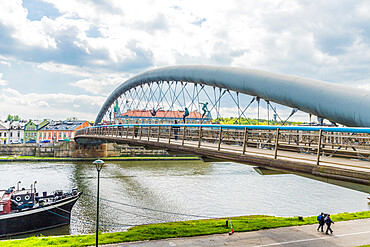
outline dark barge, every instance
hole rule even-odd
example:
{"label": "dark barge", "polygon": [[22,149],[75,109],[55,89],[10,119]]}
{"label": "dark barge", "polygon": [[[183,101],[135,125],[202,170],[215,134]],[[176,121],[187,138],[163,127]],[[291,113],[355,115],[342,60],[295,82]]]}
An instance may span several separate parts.
{"label": "dark barge", "polygon": [[77,189],[74,189],[70,192],[56,191],[48,196],[45,191],[41,197],[36,192],[35,188],[25,189],[17,190],[13,187],[6,190],[0,190],[0,237],[6,237],[14,235],[23,234],[65,225],[70,223],[70,215],[73,206],[81,194]]}

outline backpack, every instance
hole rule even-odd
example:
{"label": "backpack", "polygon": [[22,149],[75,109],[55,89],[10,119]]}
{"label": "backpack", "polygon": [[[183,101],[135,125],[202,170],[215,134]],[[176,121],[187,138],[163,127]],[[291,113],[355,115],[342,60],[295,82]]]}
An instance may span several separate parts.
{"label": "backpack", "polygon": [[320,222],[323,216],[321,214],[317,216],[317,221]]}

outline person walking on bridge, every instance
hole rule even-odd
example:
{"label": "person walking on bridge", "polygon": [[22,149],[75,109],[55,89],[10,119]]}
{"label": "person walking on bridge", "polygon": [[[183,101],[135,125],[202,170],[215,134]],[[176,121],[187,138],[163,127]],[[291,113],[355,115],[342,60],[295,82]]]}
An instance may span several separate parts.
{"label": "person walking on bridge", "polygon": [[324,218],[324,214],[322,211],[320,215],[318,215],[317,219],[319,223],[319,225],[317,229],[317,231],[319,231],[321,227],[321,232],[323,232],[323,228],[325,223]]}
{"label": "person walking on bridge", "polygon": [[186,124],[186,116],[187,118],[190,114],[189,113],[189,111],[187,107],[185,107],[185,109],[183,117],[183,123]]}
{"label": "person walking on bridge", "polygon": [[332,223],[333,224],[335,223],[331,220],[330,215],[329,213],[325,219],[325,223],[327,224],[327,228],[326,233],[327,235],[329,230],[330,231],[332,235],[333,231],[330,227]]}

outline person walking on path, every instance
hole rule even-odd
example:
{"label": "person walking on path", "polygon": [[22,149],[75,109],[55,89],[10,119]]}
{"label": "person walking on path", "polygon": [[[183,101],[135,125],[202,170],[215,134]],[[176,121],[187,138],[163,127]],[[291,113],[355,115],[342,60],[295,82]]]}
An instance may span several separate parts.
{"label": "person walking on path", "polygon": [[335,223],[331,220],[330,215],[331,214],[328,214],[325,220],[326,225],[327,223],[327,228],[326,233],[327,235],[329,230],[330,231],[332,235],[333,231],[330,227],[332,223],[333,224]]}
{"label": "person walking on path", "polygon": [[323,228],[325,223],[324,218],[324,214],[322,211],[320,215],[318,215],[317,219],[319,223],[319,225],[317,229],[317,231],[319,231],[321,227],[321,232],[323,232]]}

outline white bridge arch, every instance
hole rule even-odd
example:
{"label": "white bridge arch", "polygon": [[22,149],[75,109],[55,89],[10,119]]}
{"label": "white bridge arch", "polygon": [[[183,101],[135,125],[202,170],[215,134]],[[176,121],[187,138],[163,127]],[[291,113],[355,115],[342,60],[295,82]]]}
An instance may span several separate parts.
{"label": "white bridge arch", "polygon": [[330,120],[330,121],[353,127],[370,127],[370,91],[359,89],[337,84],[294,76],[283,75],[267,72],[255,70],[231,67],[196,65],[184,65],[167,67],[151,70],[137,75],[129,79],[116,88],[108,98],[102,107],[95,121],[95,125],[101,122],[108,110],[121,95],[133,88],[149,83],[161,81],[172,81],[187,82],[206,85],[225,89],[261,98],[265,100],[273,102],[290,107]]}

